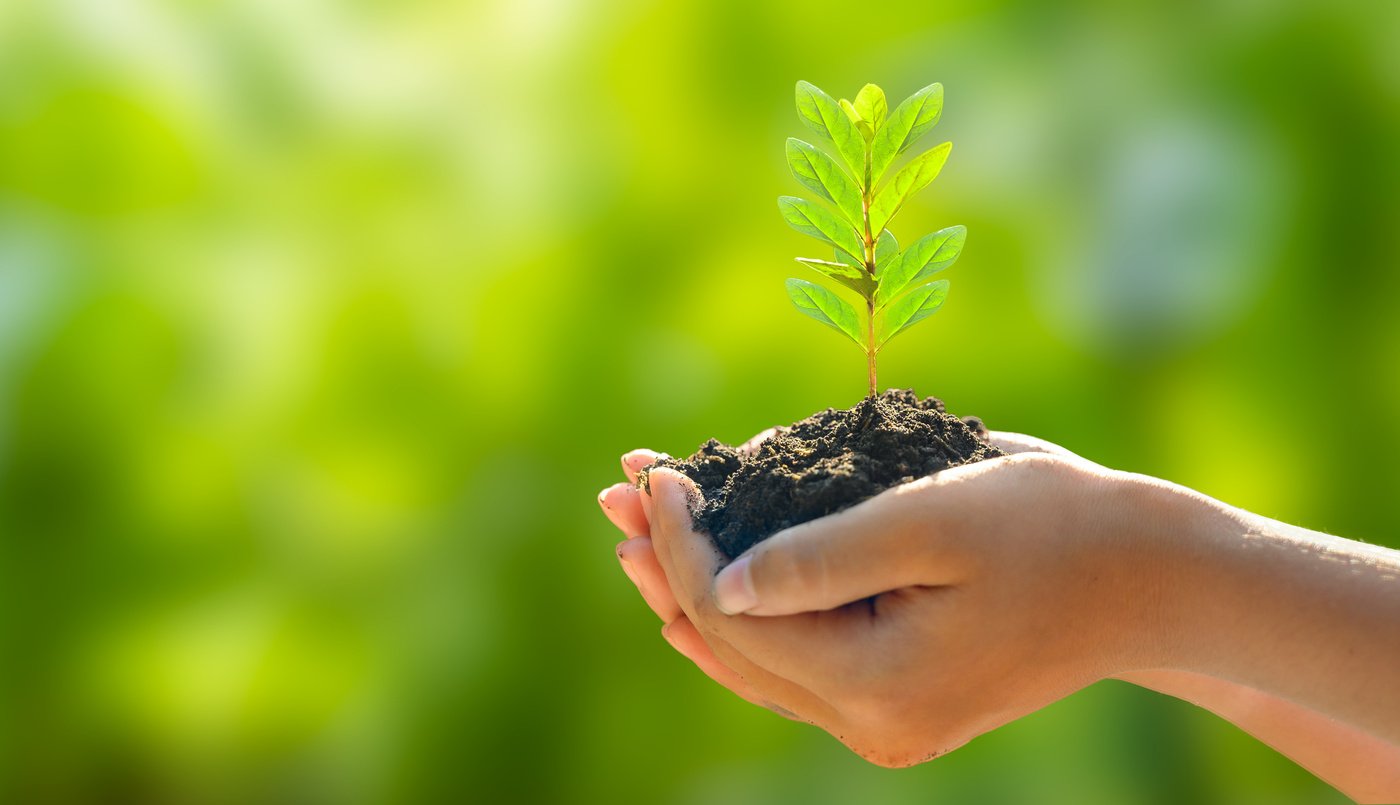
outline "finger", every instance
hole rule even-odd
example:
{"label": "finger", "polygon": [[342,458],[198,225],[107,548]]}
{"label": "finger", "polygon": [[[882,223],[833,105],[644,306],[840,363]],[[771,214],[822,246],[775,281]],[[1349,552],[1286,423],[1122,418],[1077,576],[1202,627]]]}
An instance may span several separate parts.
{"label": "finger", "polygon": [[729,617],[718,609],[711,593],[716,571],[724,559],[708,537],[693,530],[686,496],[698,498],[699,492],[687,477],[666,468],[651,473],[654,521],[653,542],[658,558],[684,611],[708,639],[716,635],[753,663],[820,696],[820,684],[831,679],[833,667],[845,665],[858,635],[849,632],[853,612],[808,613],[781,619]]}
{"label": "finger", "polygon": [[924,533],[933,526],[915,512],[909,501],[936,480],[924,479],[889,490],[849,509],[780,531],[759,544],[724,568],[713,582],[716,604],[725,613],[767,616],[824,611],[890,591],[912,586],[936,586],[956,581],[946,569],[930,563],[929,541]]}
{"label": "finger", "polygon": [[745,679],[734,670],[720,661],[691,622],[684,615],[680,616],[662,628],[662,635],[674,649],[692,662],[708,677],[750,703],[772,710],[780,715],[793,720],[803,720],[790,711],[767,700]]}
{"label": "finger", "polygon": [[[685,616],[659,563],[651,538],[643,536],[627,540],[617,546],[617,554],[625,572],[632,581],[647,604],[664,623],[672,624],[671,628],[663,628],[663,633],[675,648],[694,662],[709,676],[753,703],[769,708],[788,718],[808,722],[775,701],[759,696],[747,682],[743,693],[729,683],[734,679],[744,680],[738,673],[721,662]],[[785,690],[781,684],[769,679],[768,688],[783,691],[775,695],[791,705],[799,705],[805,701],[802,695]],[[761,669],[747,668],[751,676],[764,678]],[[674,626],[678,619],[685,622],[683,626]],[[735,660],[742,667],[749,667],[741,660]],[[813,710],[809,702],[806,709]]]}
{"label": "finger", "polygon": [[650,536],[650,527],[641,505],[639,490],[633,485],[620,482],[601,491],[598,498],[602,510],[611,522],[628,538]]}
{"label": "finger", "polygon": [[[749,656],[708,625],[703,630],[697,618],[702,610],[709,619],[722,618],[713,607],[700,602],[678,581],[680,574],[669,549],[654,536],[652,541],[656,556],[689,621],[694,625],[717,658],[745,679],[769,701],[835,734],[842,722],[836,709],[810,688]],[[665,524],[653,529],[654,535],[662,530],[683,531],[714,552],[710,559],[717,565],[721,558],[706,536],[693,532],[684,497],[687,490],[698,497],[699,493],[685,477],[674,471],[662,469],[654,475],[650,495],[644,493],[643,498],[660,495],[664,500],[655,501],[656,510],[668,512]],[[699,585],[702,592],[709,590],[707,581]]]}
{"label": "finger", "polygon": [[627,573],[648,605],[664,623],[669,623],[682,616],[683,612],[672,590],[658,561],[650,538],[641,537],[625,541],[617,546],[617,555]]}
{"label": "finger", "polygon": [[837,735],[836,729],[843,723],[840,714],[829,704],[811,691],[789,680],[783,678],[752,662],[722,639],[714,635],[703,635],[687,616],[680,619],[689,625],[687,639],[692,639],[719,664],[743,681],[754,697],[753,701],[789,718],[818,726]]}
{"label": "finger", "polygon": [[624,454],[621,458],[621,465],[626,476],[631,483],[636,484],[640,470],[654,463],[661,458],[668,457],[663,453],[659,453],[646,449],[636,449]]}
{"label": "finger", "polygon": [[1076,454],[1054,443],[1032,436],[1017,433],[993,431],[989,433],[989,441],[996,447],[1009,454],[1015,454],[1027,452],[1038,452],[1079,458]]}
{"label": "finger", "polygon": [[653,513],[653,497],[648,490],[643,490],[639,488],[639,504],[643,512],[643,516],[647,522],[649,529]]}

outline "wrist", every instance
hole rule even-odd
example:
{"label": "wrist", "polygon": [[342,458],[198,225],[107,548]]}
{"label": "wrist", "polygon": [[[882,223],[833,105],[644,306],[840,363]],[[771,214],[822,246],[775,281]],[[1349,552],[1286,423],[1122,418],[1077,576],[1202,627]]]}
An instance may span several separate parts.
{"label": "wrist", "polygon": [[1110,475],[1112,505],[1108,507],[1107,531],[1119,557],[1123,587],[1118,600],[1107,605],[1118,606],[1121,617],[1117,675],[1141,670],[1190,669],[1191,640],[1199,631],[1193,626],[1211,609],[1210,584],[1206,571],[1211,565],[1210,555],[1225,533],[1240,526],[1227,506],[1192,490],[1144,475],[1116,472]]}

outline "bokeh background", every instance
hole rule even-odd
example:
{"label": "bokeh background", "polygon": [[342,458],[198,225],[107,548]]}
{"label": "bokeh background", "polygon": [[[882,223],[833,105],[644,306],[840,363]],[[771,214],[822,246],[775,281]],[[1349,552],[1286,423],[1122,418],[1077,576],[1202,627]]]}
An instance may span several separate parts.
{"label": "bokeh background", "polygon": [[1250,738],[1191,705],[1105,682],[928,765],[895,773],[864,764],[824,734],[744,705],[674,655],[619,569],[594,494],[619,478],[618,454],[641,445],[678,453],[858,400],[865,381],[859,351],[790,309],[781,284],[814,245],[782,224],[773,199],[801,188],[785,173],[783,138],[804,133],[792,107],[793,82],[805,78],[843,97],[874,80],[897,99],[936,79],[947,86],[944,119],[927,142],[955,141],[948,168],[894,223],[903,240],[958,222],[971,231],[946,308],[887,350],[881,381],[944,397],[952,410],[1059,442],[1110,466],[1157,474],[1286,521],[1400,546],[1400,314],[1400,3],[1305,1],[822,4],[723,0],[376,2],[23,0],[0,5],[0,800],[30,803],[771,802],[1336,802],[1340,796]]}

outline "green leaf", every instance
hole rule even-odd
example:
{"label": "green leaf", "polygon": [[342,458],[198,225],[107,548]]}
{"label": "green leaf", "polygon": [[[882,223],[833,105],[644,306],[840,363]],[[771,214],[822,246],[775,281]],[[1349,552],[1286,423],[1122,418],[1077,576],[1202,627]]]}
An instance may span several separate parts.
{"label": "green leaf", "polygon": [[800,257],[795,259],[800,263],[826,276],[839,282],[860,294],[863,298],[868,299],[872,298],[877,287],[877,283],[862,267],[842,262],[832,262]]}
{"label": "green leaf", "polygon": [[822,206],[803,199],[789,196],[782,196],[778,200],[780,210],[788,224],[798,231],[831,244],[845,251],[859,261],[863,249],[862,242],[853,227]]}
{"label": "green leaf", "polygon": [[787,160],[792,173],[802,184],[835,204],[853,226],[860,227],[864,224],[861,191],[841,167],[827,154],[809,143],[789,137],[786,148]]}
{"label": "green leaf", "polygon": [[917,157],[902,169],[877,194],[870,207],[870,224],[873,230],[882,228],[893,217],[908,198],[931,183],[938,175],[946,161],[952,146],[951,142],[946,142]]}
{"label": "green leaf", "polygon": [[936,83],[923,88],[898,105],[888,118],[884,126],[879,128],[871,144],[872,165],[871,170],[871,183],[876,183],[897,155],[909,147],[938,122],[943,107],[943,86]]}
{"label": "green leaf", "polygon": [[795,260],[834,279],[861,279],[869,276],[859,267],[846,263],[826,261],[810,258],[799,257]]}
{"label": "green leaf", "polygon": [[842,332],[858,344],[863,346],[859,323],[855,309],[848,303],[824,287],[804,280],[791,278],[786,281],[787,290],[790,298],[799,311]]}
{"label": "green leaf", "polygon": [[885,312],[877,347],[881,347],[897,334],[936,312],[946,299],[949,286],[949,280],[937,280],[916,288],[900,299]]}
{"label": "green leaf", "polygon": [[841,98],[838,102],[843,111],[845,111],[852,123],[858,125],[861,121],[860,115],[850,101]]}
{"label": "green leaf", "polygon": [[861,119],[870,123],[875,131],[884,125],[887,117],[887,103],[886,98],[881,88],[873,84],[866,84],[857,95],[853,107]]}
{"label": "green leaf", "polygon": [[842,263],[860,268],[864,271],[864,261],[846,253],[837,247],[834,251],[836,261]]}
{"label": "green leaf", "polygon": [[893,259],[897,257],[899,249],[896,237],[886,228],[880,234],[876,242],[875,251],[877,274]]}
{"label": "green leaf", "polygon": [[848,165],[862,187],[865,167],[865,140],[852,121],[835,100],[818,88],[805,81],[799,81],[796,86],[796,103],[799,116],[809,127],[833,143],[842,159]]}
{"label": "green leaf", "polygon": [[851,102],[845,99],[841,99],[839,103],[842,109],[847,115],[860,133],[867,144],[873,139],[874,132],[874,128],[871,123],[861,118],[859,114]]}
{"label": "green leaf", "polygon": [[880,272],[876,301],[877,307],[882,307],[894,300],[910,286],[952,265],[959,256],[966,238],[966,228],[958,225],[924,236],[902,252],[897,260],[892,261],[889,267]]}

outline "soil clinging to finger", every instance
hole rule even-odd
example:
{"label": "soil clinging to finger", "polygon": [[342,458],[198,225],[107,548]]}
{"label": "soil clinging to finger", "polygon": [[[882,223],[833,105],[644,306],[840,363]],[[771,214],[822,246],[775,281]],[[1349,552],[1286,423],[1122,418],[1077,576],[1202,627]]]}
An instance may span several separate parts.
{"label": "soil clinging to finger", "polygon": [[848,508],[887,489],[948,468],[1005,455],[987,442],[987,430],[978,418],[949,416],[939,398],[920,398],[910,390],[889,389],[879,397],[867,397],[851,409],[827,409],[782,429],[747,452],[711,439],[686,460],[664,458],[652,466],[668,466],[685,474],[703,490],[704,504],[693,512],[695,529],[711,534],[718,548],[731,559],[777,531]]}

